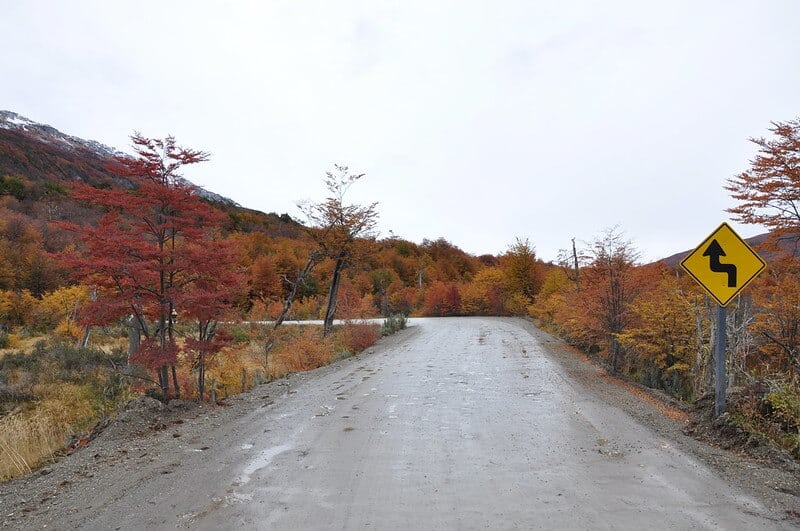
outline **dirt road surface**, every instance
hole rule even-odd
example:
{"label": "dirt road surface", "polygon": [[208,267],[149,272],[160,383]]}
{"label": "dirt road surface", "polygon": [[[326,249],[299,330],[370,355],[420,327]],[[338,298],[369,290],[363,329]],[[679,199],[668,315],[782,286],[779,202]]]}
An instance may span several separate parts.
{"label": "dirt road surface", "polygon": [[[379,343],[372,351],[319,370],[262,386],[224,407],[160,412],[158,431],[145,436],[125,435],[112,427],[88,447],[34,477],[0,487],[0,527],[64,529],[606,529],[794,529],[798,522],[752,490],[744,490],[683,446],[670,431],[647,425],[592,389],[591,378],[580,380],[552,354],[554,340],[522,320],[491,318],[413,319],[410,328]],[[644,415],[654,415],[655,408],[643,402]],[[742,459],[741,468],[756,466]]]}

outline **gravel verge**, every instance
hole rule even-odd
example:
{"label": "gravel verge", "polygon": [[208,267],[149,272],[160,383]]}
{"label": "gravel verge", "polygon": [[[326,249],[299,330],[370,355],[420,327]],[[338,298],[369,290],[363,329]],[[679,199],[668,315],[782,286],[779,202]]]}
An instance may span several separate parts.
{"label": "gravel verge", "polygon": [[677,447],[702,461],[732,484],[759,500],[772,510],[800,526],[800,465],[782,450],[763,442],[750,456],[743,446],[730,444],[737,434],[724,419],[717,422],[708,414],[713,401],[704,400],[696,406],[687,406],[662,393],[639,386],[610,375],[605,369],[588,358],[585,354],[528,322],[526,329],[544,344],[552,360],[556,361],[568,374],[601,400],[620,409],[651,428],[655,432],[673,441]]}

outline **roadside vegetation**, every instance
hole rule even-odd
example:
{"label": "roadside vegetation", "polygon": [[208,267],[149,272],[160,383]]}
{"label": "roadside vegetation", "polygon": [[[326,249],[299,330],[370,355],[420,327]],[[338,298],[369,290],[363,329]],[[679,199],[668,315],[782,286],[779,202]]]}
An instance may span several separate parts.
{"label": "roadside vegetation", "polygon": [[[127,330],[120,326],[97,330],[93,345],[86,348],[76,347],[74,341],[40,337],[30,349],[4,350],[0,355],[0,481],[27,474],[39,467],[63,456],[86,444],[96,423],[115,414],[128,400],[147,394],[160,398],[159,387],[149,379],[147,369],[127,362]],[[263,344],[265,336],[262,326],[243,324],[230,327],[233,342],[207,363],[206,401],[219,401],[293,372],[307,371],[350,356],[372,346],[387,329],[376,324],[348,320],[323,339],[321,326],[287,326],[282,328],[269,358],[265,359]],[[193,369],[189,355],[179,354],[176,373],[181,396],[189,400],[200,400],[197,382],[197,368]]]}
{"label": "roadside vegetation", "polygon": [[[674,263],[639,264],[635,246],[616,228],[601,234],[582,251],[564,252],[559,268],[550,269],[530,313],[541,325],[603,361],[614,372],[688,402],[702,399],[714,392],[713,350],[716,339],[716,304]],[[800,387],[797,380],[800,369],[800,263],[797,253],[800,230],[798,202],[800,187],[800,120],[772,125],[772,137],[752,139],[759,151],[748,169],[727,182],[726,189],[738,203],[729,211],[739,221],[771,227],[770,237],[757,248],[767,259],[769,266],[729,307],[726,326],[728,339],[727,368],[730,398],[728,419],[750,444],[758,444],[759,439],[771,439],[800,459]]]}
{"label": "roadside vegetation", "polygon": [[[574,239],[554,264],[540,261],[530,240],[517,237],[500,256],[471,256],[443,238],[415,243],[393,237],[379,239],[374,233],[378,204],[348,204],[347,191],[365,176],[338,165],[324,177],[329,197],[303,205],[305,226],[285,214],[278,217],[206,202],[180,177],[183,169],[208,159],[204,152],[179,147],[173,139],[133,137],[137,157],[115,160],[103,171],[94,165],[83,184],[34,172],[4,176],[0,182],[0,480],[19,475],[77,446],[95,422],[110,415],[128,399],[146,394],[165,401],[176,398],[209,402],[219,400],[291,372],[309,370],[367,349],[381,337],[405,328],[407,316],[525,315],[607,365],[610,371],[689,403],[713,393],[713,350],[716,312],[711,300],[673,263],[641,264],[635,245],[617,228],[607,229],[583,245]],[[795,251],[800,225],[794,198],[800,185],[800,121],[775,124],[771,139],[754,139],[760,151],[751,168],[726,183],[737,204],[730,212],[741,221],[764,224],[774,231],[760,251],[768,258],[769,268],[731,306],[728,314],[730,419],[743,430],[775,441],[800,458],[800,393],[798,389],[800,330],[800,267]],[[287,320],[322,319],[322,327],[282,325]],[[384,317],[383,325],[366,324],[362,319]],[[345,326],[333,326],[333,317],[347,320]]]}

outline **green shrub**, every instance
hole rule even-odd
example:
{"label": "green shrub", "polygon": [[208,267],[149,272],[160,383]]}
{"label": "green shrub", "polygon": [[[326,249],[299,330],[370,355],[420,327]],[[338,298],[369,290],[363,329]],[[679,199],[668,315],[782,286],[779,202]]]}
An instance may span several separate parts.
{"label": "green shrub", "polygon": [[232,337],[234,343],[238,344],[249,343],[251,339],[249,331],[243,326],[231,326],[228,330]]}
{"label": "green shrub", "polygon": [[20,177],[7,175],[0,177],[0,195],[10,195],[21,201],[25,199],[26,195],[26,187],[24,182]]}
{"label": "green shrub", "polygon": [[764,397],[764,402],[768,409],[770,418],[781,425],[782,429],[787,432],[797,432],[800,425],[800,395],[797,390],[786,384],[781,384]]}
{"label": "green shrub", "polygon": [[407,325],[407,317],[403,314],[396,314],[390,316],[385,319],[381,327],[381,336],[387,336],[395,333],[400,330],[405,329]]}

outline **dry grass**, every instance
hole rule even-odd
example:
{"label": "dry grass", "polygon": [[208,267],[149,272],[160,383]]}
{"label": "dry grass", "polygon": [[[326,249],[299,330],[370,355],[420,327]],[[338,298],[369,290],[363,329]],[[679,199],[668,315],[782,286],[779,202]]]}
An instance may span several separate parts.
{"label": "dry grass", "polygon": [[327,364],[339,358],[360,352],[372,345],[380,338],[380,329],[379,325],[360,323],[349,323],[344,326],[335,329],[333,334],[323,338],[321,334],[321,327],[317,326],[295,327],[287,327],[283,329],[270,356],[269,365],[267,372],[271,377],[279,377],[292,372],[300,372],[314,369]]}
{"label": "dry grass", "polygon": [[84,429],[94,420],[95,414],[87,390],[82,386],[64,383],[48,386],[48,397],[37,403],[31,408],[0,418],[0,482],[30,473],[34,469],[53,458],[57,452],[63,449],[66,441],[77,430]]}
{"label": "dry grass", "polygon": [[0,358],[6,354],[14,353],[21,350],[25,351],[29,351],[33,349],[36,343],[46,338],[42,336],[28,337],[22,338],[15,334],[9,334],[9,344],[8,348],[0,349]]}
{"label": "dry grass", "polygon": [[[0,418],[0,481],[22,476],[51,461],[63,450],[70,436],[89,430],[95,422],[115,408],[114,403],[102,396],[102,387],[96,387],[103,379],[97,368],[86,367],[73,370],[71,378],[82,378],[68,382],[59,380],[61,372],[55,362],[48,362],[36,369],[38,375],[29,390],[38,400],[18,404],[12,413]],[[375,343],[380,337],[379,327],[375,325],[351,323],[336,330],[331,336],[323,339],[320,326],[285,327],[281,330],[266,367],[263,348],[262,327],[252,327],[246,330],[240,343],[219,353],[209,365],[206,380],[208,389],[215,388],[220,398],[236,394],[252,387],[262,378],[280,377],[292,372],[306,371],[323,366],[338,358],[359,352]],[[196,373],[192,371],[186,359],[177,370],[184,398],[196,398]],[[126,338],[102,337],[104,350],[126,343]],[[18,347],[33,349],[40,337],[30,339]],[[132,397],[130,387],[114,400],[121,402]]]}
{"label": "dry grass", "polygon": [[54,452],[62,448],[65,439],[69,434],[69,429],[60,417],[53,417],[45,413],[36,412],[32,414],[16,414],[0,419],[0,481],[6,480],[27,474],[44,461],[53,456]]}

